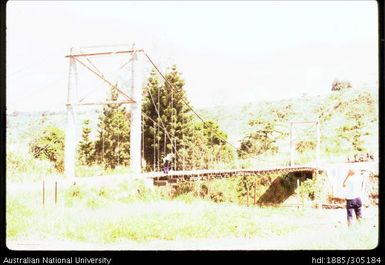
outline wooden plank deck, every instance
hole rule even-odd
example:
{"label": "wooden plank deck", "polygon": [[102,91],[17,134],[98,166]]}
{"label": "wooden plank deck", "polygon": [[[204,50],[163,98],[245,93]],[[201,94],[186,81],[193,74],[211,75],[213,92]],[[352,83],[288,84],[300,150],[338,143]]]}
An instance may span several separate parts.
{"label": "wooden plank deck", "polygon": [[280,173],[303,172],[313,173],[320,169],[315,167],[307,166],[294,166],[290,167],[267,168],[249,169],[241,169],[219,170],[201,170],[179,171],[170,171],[167,175],[162,172],[155,172],[143,173],[141,177],[149,179],[147,178],[153,179],[153,184],[156,186],[164,186],[170,184],[174,184],[179,182],[188,181],[207,180],[221,178],[226,178],[234,176],[255,176],[272,173]]}

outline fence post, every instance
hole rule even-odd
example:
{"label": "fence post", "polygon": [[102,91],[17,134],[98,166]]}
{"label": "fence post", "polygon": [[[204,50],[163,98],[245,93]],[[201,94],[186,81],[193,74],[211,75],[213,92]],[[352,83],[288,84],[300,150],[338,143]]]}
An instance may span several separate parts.
{"label": "fence post", "polygon": [[55,181],[55,206],[57,203],[57,181]]}
{"label": "fence post", "polygon": [[255,206],[256,204],[256,181],[254,181],[254,186],[253,184],[254,190],[254,195],[253,193],[254,197],[254,202],[253,202]]}
{"label": "fence post", "polygon": [[45,182],[43,179],[42,188],[42,204],[44,208],[45,202]]}
{"label": "fence post", "polygon": [[210,200],[210,176],[208,176],[206,177],[207,183],[207,195]]}
{"label": "fence post", "polygon": [[247,207],[249,207],[249,187],[246,182],[247,187],[246,185],[247,190],[246,194],[247,198]]}
{"label": "fence post", "polygon": [[320,165],[320,124],[318,120],[316,123],[316,162],[317,170],[319,169]]}
{"label": "fence post", "polygon": [[290,166],[294,166],[293,151],[293,134],[292,136],[293,132],[293,122],[290,122]]}
{"label": "fence post", "polygon": [[300,189],[299,191],[300,185],[300,181],[297,177],[297,207],[299,210],[300,206]]}

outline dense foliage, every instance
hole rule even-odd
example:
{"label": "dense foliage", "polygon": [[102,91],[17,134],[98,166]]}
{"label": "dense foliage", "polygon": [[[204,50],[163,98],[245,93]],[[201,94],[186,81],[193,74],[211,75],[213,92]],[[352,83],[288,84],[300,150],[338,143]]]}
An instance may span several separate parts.
{"label": "dense foliage", "polygon": [[44,129],[40,135],[33,139],[30,145],[30,150],[34,157],[41,159],[46,159],[53,162],[55,169],[60,172],[64,172],[64,132],[60,129],[54,126],[50,125]]}
{"label": "dense foliage", "polygon": [[228,136],[218,128],[220,127],[212,121],[203,122],[195,120],[184,87],[185,83],[175,65],[174,65],[165,76],[167,81],[160,82],[159,77],[153,69],[144,89],[144,95],[142,107],[143,115],[143,126],[144,158],[146,162],[146,170],[157,170],[161,167],[162,159],[169,153],[173,153],[175,156],[174,168],[179,170],[183,169],[202,168],[208,168],[214,163],[220,161],[228,161],[232,159],[233,155],[226,142]]}
{"label": "dense foliage", "polygon": [[282,139],[288,136],[287,128],[284,126],[289,120],[293,113],[292,103],[284,106],[277,106],[266,104],[266,108],[268,111],[261,112],[256,115],[257,118],[250,120],[249,125],[255,130],[245,137],[241,142],[240,148],[237,150],[240,157],[254,156],[264,154],[262,153],[270,152],[274,154],[278,152],[279,148],[277,144],[277,140]]}
{"label": "dense foliage", "polygon": [[[89,136],[91,131],[86,120],[83,126],[83,130],[82,139],[79,146],[79,153],[80,159],[83,164],[90,165],[95,163],[102,164],[107,169],[113,169],[120,165],[126,166],[129,164],[130,154],[129,144],[130,136],[130,117],[125,107],[118,104],[108,104],[103,109],[103,111],[99,117],[98,130],[97,138],[94,143],[91,141]],[[118,97],[118,93],[116,89],[112,88],[109,100],[112,101],[116,101]]]}
{"label": "dense foliage", "polygon": [[[243,158],[252,157],[269,154],[275,154],[281,151],[280,149],[289,146],[290,139],[289,128],[291,121],[318,121],[320,125],[320,141],[321,153],[324,157],[355,154],[365,152],[375,152],[378,147],[377,137],[378,131],[378,117],[377,100],[375,94],[367,90],[359,90],[345,84],[343,89],[334,89],[329,95],[324,98],[315,99],[289,100],[278,102],[261,104],[251,112],[248,131],[242,139],[238,151],[239,156]],[[293,146],[298,155],[314,153],[316,148],[316,136],[315,125],[306,127],[298,128],[293,137]]]}
{"label": "dense foliage", "polygon": [[89,126],[89,119],[86,119],[83,123],[82,135],[82,139],[79,144],[79,151],[78,149],[79,158],[80,162],[85,165],[91,165],[93,161],[95,153],[94,152],[94,143],[90,138],[91,129]]}
{"label": "dense foliage", "polygon": [[[320,127],[321,159],[327,162],[335,162],[335,158],[343,159],[358,153],[374,153],[375,158],[378,147],[378,96],[374,90],[360,89],[346,85],[341,89],[333,89],[325,96],[309,97],[305,95],[301,98],[233,106],[220,106],[198,110],[199,114],[205,118],[205,123],[198,119],[186,104],[190,104],[184,89],[185,81],[174,65],[165,76],[169,82],[165,82],[154,70],[150,75],[143,91],[143,168],[148,171],[159,170],[162,165],[162,158],[168,153],[175,153],[175,160],[173,164],[175,169],[212,168],[219,166],[248,168],[258,166],[266,161],[272,165],[286,165],[289,157],[290,129],[290,121],[319,121]],[[101,170],[123,169],[129,162],[129,114],[124,107],[115,104],[106,105],[102,112],[79,112],[79,120],[84,120],[81,140],[78,147],[78,169],[86,170],[83,175],[92,175],[96,169],[101,174]],[[49,160],[57,171],[63,172],[64,142],[64,133],[60,128],[64,127],[65,114],[45,112],[36,114],[15,112],[7,116],[7,161],[16,161],[12,155],[20,153],[19,160],[24,157],[29,159],[38,158],[37,163],[46,163],[41,168],[49,168]],[[315,126],[307,128],[297,128],[293,140],[296,163],[311,163],[315,157],[316,143]],[[34,167],[27,169],[20,165],[31,164],[30,161],[6,163],[8,172],[30,172]],[[239,157],[246,160],[234,161],[234,149],[228,142],[236,145],[238,140],[239,146],[237,152]],[[112,90],[109,101],[116,96]]]}

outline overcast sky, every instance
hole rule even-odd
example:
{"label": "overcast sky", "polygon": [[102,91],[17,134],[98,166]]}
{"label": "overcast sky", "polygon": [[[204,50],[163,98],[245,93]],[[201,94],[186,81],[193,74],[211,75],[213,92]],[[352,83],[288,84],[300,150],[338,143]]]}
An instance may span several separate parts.
{"label": "overcast sky", "polygon": [[[334,78],[349,80],[357,87],[370,87],[377,91],[378,81],[378,42],[377,7],[375,1],[308,1],[247,1],[243,2],[169,1],[146,2],[123,1],[112,2],[108,1],[10,1],[7,5],[7,110],[64,110],[68,77],[68,61],[65,57],[71,47],[124,44],[135,43],[137,48],[144,48],[163,70],[175,63],[186,82],[185,88],[194,107],[209,106],[267,100],[299,97],[305,93],[311,96],[328,93]],[[147,62],[144,69],[147,73],[151,67]]]}

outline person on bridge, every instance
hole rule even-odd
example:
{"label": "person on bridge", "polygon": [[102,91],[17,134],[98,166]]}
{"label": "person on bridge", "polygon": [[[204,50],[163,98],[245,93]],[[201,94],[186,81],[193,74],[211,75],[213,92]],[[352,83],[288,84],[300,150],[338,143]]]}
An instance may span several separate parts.
{"label": "person on bridge", "polygon": [[168,174],[168,173],[171,169],[172,160],[174,156],[172,153],[170,153],[166,155],[163,159],[164,166],[163,167],[163,173]]}
{"label": "person on bridge", "polygon": [[348,226],[351,226],[353,218],[353,213],[354,211],[357,221],[360,221],[362,217],[362,198],[364,194],[364,186],[365,180],[364,176],[366,171],[364,170],[350,169],[348,172],[342,185],[345,189],[346,208],[347,212],[347,222]]}

